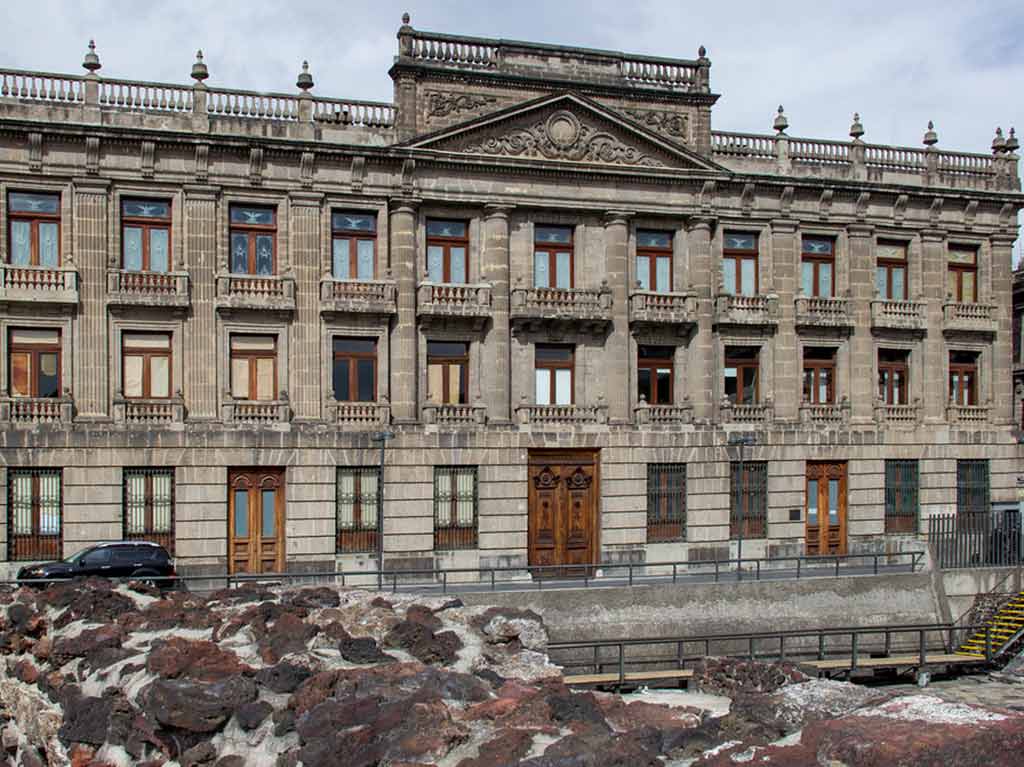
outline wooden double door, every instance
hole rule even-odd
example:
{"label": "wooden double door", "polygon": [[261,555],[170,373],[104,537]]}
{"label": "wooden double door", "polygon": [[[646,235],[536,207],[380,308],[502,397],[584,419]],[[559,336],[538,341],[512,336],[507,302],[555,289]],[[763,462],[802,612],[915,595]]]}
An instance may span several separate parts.
{"label": "wooden double door", "polygon": [[235,469],[228,472],[229,522],[228,561],[230,573],[259,573],[280,572],[284,571],[285,551],[285,474],[282,468],[259,469]]}
{"label": "wooden double door", "polygon": [[805,550],[807,555],[846,554],[847,547],[847,464],[843,462],[806,462],[806,496],[805,504],[806,538]]}
{"label": "wooden double door", "polygon": [[536,577],[582,577],[596,562],[598,520],[599,476],[598,452],[591,450],[536,450],[529,453],[528,491],[529,565],[554,569],[534,572]]}

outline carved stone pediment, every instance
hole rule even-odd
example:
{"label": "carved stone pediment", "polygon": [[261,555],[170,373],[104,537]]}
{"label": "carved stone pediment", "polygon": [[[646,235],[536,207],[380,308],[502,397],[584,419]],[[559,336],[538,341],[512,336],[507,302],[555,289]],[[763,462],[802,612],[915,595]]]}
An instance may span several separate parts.
{"label": "carved stone pediment", "polygon": [[704,158],[663,140],[595,103],[573,94],[567,94],[528,102],[409,142],[409,147],[459,154],[646,168],[662,168],[704,170],[718,170],[717,166]]}

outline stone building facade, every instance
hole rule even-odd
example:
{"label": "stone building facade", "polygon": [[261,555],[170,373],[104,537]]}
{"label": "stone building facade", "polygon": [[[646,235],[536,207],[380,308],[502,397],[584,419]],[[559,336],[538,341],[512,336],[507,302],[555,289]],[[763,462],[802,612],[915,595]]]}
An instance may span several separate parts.
{"label": "stone building facade", "polygon": [[0,357],[1,553],[8,569],[26,560],[71,554],[91,542],[141,535],[172,545],[181,571],[373,569],[382,549],[385,568],[476,567],[691,561],[753,556],[919,549],[924,520],[931,514],[976,511],[1012,498],[1021,455],[1011,433],[1011,255],[1021,205],[1015,135],[998,132],[989,154],[942,151],[930,124],[921,149],[870,144],[856,116],[847,142],[792,138],[782,107],[766,135],[713,131],[709,59],[671,59],[421,32],[405,21],[398,33],[393,105],[320,97],[304,65],[294,94],[251,93],[213,86],[200,54],[188,86],[106,79],[91,46],[81,76],[0,70]]}

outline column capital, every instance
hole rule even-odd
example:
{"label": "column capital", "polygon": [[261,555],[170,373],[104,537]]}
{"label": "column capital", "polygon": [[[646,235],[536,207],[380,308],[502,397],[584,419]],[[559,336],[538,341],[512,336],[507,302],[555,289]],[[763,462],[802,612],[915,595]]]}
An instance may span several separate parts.
{"label": "column capital", "polygon": [[871,238],[875,232],[875,228],[873,225],[865,224],[850,224],[847,228],[848,236],[852,239]]}
{"label": "column capital", "polygon": [[604,215],[604,222],[606,226],[613,225],[627,225],[630,220],[636,215],[635,212],[627,211],[613,210],[611,211],[607,211]]}
{"label": "column capital", "polygon": [[321,208],[325,195],[322,193],[303,191],[290,191],[288,194],[290,204],[294,207],[312,207]]}
{"label": "column capital", "polygon": [[928,243],[939,243],[944,242],[947,238],[947,234],[944,230],[934,229],[925,229],[920,231],[920,234],[922,241]]}
{"label": "column capital", "polygon": [[786,218],[770,219],[770,228],[771,234],[795,234],[799,229],[799,221],[795,219]]}
{"label": "column capital", "polygon": [[185,184],[183,189],[186,200],[215,200],[219,199],[221,192],[220,186]]}
{"label": "column capital", "polygon": [[393,214],[398,213],[415,213],[418,209],[421,202],[418,198],[406,197],[398,197],[390,199],[389,209],[389,213]]}
{"label": "column capital", "polygon": [[510,214],[516,207],[514,204],[496,203],[489,203],[484,206],[485,219],[507,219]]}
{"label": "column capital", "polygon": [[1012,247],[1017,239],[1017,234],[1014,232],[994,232],[988,236],[989,241],[993,246]]}
{"label": "column capital", "polygon": [[111,185],[111,179],[88,177],[77,177],[73,179],[73,186],[76,194],[82,194],[105,195],[109,192]]}
{"label": "column capital", "polygon": [[714,229],[717,224],[717,219],[712,216],[690,216],[687,221],[687,231],[692,231],[705,230],[710,231]]}

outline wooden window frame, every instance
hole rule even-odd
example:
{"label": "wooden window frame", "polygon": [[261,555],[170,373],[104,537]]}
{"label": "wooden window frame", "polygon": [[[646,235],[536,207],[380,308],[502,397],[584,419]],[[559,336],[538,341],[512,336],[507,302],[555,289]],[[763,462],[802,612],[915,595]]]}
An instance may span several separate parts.
{"label": "wooden window frame", "polygon": [[[548,257],[548,272],[551,283],[550,287],[540,289],[559,290],[572,290],[575,286],[575,261],[574,242],[575,232],[572,226],[541,224],[534,227],[533,259],[531,265],[534,287],[536,287],[536,258],[539,252]],[[557,252],[569,252],[569,283],[568,288],[557,286]],[[545,228],[566,230],[569,234],[569,242],[562,243],[542,242],[537,240],[536,231]]]}
{"label": "wooden window frame", "polygon": [[[261,277],[265,278],[276,277],[279,272],[278,264],[277,231],[277,207],[272,205],[258,204],[231,203],[229,210],[228,272],[235,275]],[[259,235],[270,235],[272,247],[272,271],[270,275],[261,275],[256,273],[256,243]],[[246,272],[232,272],[233,260],[231,249],[231,243],[235,234],[243,234],[247,237],[248,247],[248,268]],[[244,209],[268,210],[273,216],[273,224],[252,224],[235,222],[230,219],[233,209]]]}
{"label": "wooden window frame", "polygon": [[[801,238],[801,270],[799,281],[802,292],[803,282],[802,271],[804,262],[813,264],[812,293],[807,298],[834,298],[836,294],[836,238],[821,236],[808,236]],[[804,248],[804,243],[810,240],[831,241],[831,253],[827,255],[806,252]],[[829,264],[831,268],[831,277],[830,294],[826,296],[820,295],[819,291],[820,283],[820,269],[822,264]]]}
{"label": "wooden window frame", "polygon": [[[174,553],[175,507],[175,472],[173,468],[159,468],[127,467],[123,470],[122,534],[123,540],[137,540],[148,541],[162,545],[173,557]],[[157,531],[155,527],[153,479],[157,476],[169,477],[169,527],[167,531]],[[129,517],[130,500],[129,495],[129,479],[134,476],[141,476],[145,479],[142,502],[143,514],[142,532],[130,532]]]}
{"label": "wooden window frame", "polygon": [[[378,280],[380,272],[378,261],[379,254],[378,247],[378,233],[375,228],[372,234],[362,229],[352,229],[334,226],[334,214],[348,214],[366,216],[376,219],[376,214],[356,211],[332,210],[330,214],[331,218],[331,270],[333,279],[349,281],[359,281],[358,274],[358,242],[363,241],[370,241],[373,245],[373,273],[369,279]],[[349,239],[354,247],[350,247],[349,256],[350,276],[345,278],[333,276],[334,262],[333,250],[335,241],[341,239]],[[352,274],[354,267],[355,275]]]}
{"label": "wooden window frame", "polygon": [[[426,268],[429,276],[429,248],[434,247],[442,247],[442,272],[443,280],[441,284],[470,284],[469,222],[459,219],[429,218],[426,226],[435,221],[448,221],[465,225],[466,234],[461,237],[452,237],[428,234],[427,238],[425,255],[427,259]],[[465,261],[466,283],[453,283],[451,273],[451,250],[455,247],[463,247],[465,255]]]}
{"label": "wooden window frame", "polygon": [[[735,262],[735,283],[732,287],[731,295],[743,296],[742,291],[742,266],[744,261],[753,261],[754,267],[754,291],[752,295],[760,295],[759,240],[758,235],[746,232],[726,232],[723,236],[723,261],[730,260]],[[748,236],[754,238],[754,249],[731,248],[725,247],[724,243],[728,241],[730,234],[738,236]],[[724,286],[724,264],[722,275]],[[729,287],[725,286],[726,292],[730,292]]]}
{"label": "wooden window frame", "polygon": [[[802,366],[803,374],[802,383],[803,387],[802,394],[806,396],[807,374],[811,373],[811,398],[802,400],[809,404],[816,405],[830,405],[836,403],[836,376],[837,354],[835,349],[831,349],[832,357],[825,359],[808,358],[807,354],[810,348],[804,348]],[[821,379],[826,370],[830,374],[827,383],[826,401],[822,402],[818,398]]]}
{"label": "wooden window frame", "polygon": [[[637,350],[638,388],[639,390],[639,371],[645,369],[650,371],[651,381],[651,389],[650,396],[646,398],[646,402],[651,405],[671,405],[674,401],[674,347],[650,346],[641,343]],[[657,383],[657,370],[667,368],[669,372],[669,386],[668,399],[665,403],[657,399],[658,388]],[[672,352],[666,357],[641,357],[641,350],[646,349],[666,349]],[[638,390],[638,400],[643,393]]]}
{"label": "wooden window frame", "polygon": [[[575,405],[575,346],[570,344],[535,344],[534,353],[535,368],[534,389],[536,393],[536,371],[543,369],[552,371],[549,383],[549,400],[553,406],[560,406],[555,404],[557,399],[556,395],[557,389],[554,371],[568,369],[570,373],[570,400],[569,405]],[[537,352],[538,348],[547,348],[569,350],[569,360],[543,360],[538,357]]]}
{"label": "wooden window frame", "polygon": [[[31,227],[30,236],[30,261],[27,266],[40,267],[39,256],[39,223],[57,223],[57,268],[63,267],[61,212],[61,196],[60,192],[45,191],[9,190],[7,194],[7,252],[6,263],[15,266],[12,262],[12,224],[16,221],[24,221],[30,223]],[[50,195],[57,198],[57,213],[14,211],[10,203],[12,194]]]}
{"label": "wooden window frame", "polygon": [[[948,246],[947,257],[947,271],[956,277],[956,293],[950,298],[957,303],[978,303],[978,250],[977,246],[952,244]],[[952,252],[971,253],[973,258],[972,264],[953,262],[950,257]],[[973,275],[973,290],[970,298],[966,298],[963,293],[963,282],[965,273]]]}
{"label": "wooden window frame", "polygon": [[[674,254],[672,244],[673,237],[671,232],[660,230],[641,230],[636,234],[647,233],[669,236],[669,246],[663,247],[646,245],[642,246],[638,244],[636,248],[635,265],[639,277],[639,258],[648,257],[648,291],[655,293],[669,293],[673,292],[674,276]],[[664,290],[660,290],[657,285],[657,262],[658,258],[667,258],[669,266],[668,271],[668,279],[669,283]],[[570,268],[572,274],[573,268],[573,260],[570,256]],[[572,252],[571,247],[572,240],[570,238],[570,253]]]}
{"label": "wooden window frame", "polygon": [[[271,336],[274,340],[274,351],[254,350],[235,350],[232,342],[237,337],[262,336],[267,334],[241,333],[232,333],[229,338],[229,376],[233,374],[234,367],[232,363],[236,359],[245,359],[248,363],[248,396],[242,401],[251,402],[268,401],[255,399],[253,395],[258,391],[257,380],[257,370],[256,359],[273,359],[274,394],[270,401],[278,401],[278,340],[277,336]],[[234,381],[230,380],[230,391],[234,391]]]}
{"label": "wooden window frame", "polygon": [[[740,530],[740,518],[738,502],[743,506],[743,539],[767,538],[767,461],[743,461],[743,475],[740,476],[740,461],[730,461],[730,539],[738,538]],[[763,474],[763,483],[759,488],[752,480],[757,479],[756,474]],[[751,508],[756,505],[755,513],[751,513]]]}
{"label": "wooden window frame", "polygon": [[[429,399],[429,370],[431,365],[442,365],[442,396],[437,404],[446,405],[469,404],[469,395],[470,343],[461,341],[441,341],[437,343],[460,343],[465,345],[465,353],[460,355],[452,355],[430,354],[430,347],[431,341],[427,340],[428,399],[428,402],[434,402]],[[457,365],[461,368],[460,377],[460,402],[449,402],[447,398],[450,390],[450,369],[451,365]]]}
{"label": "wooden window frame", "polygon": [[[878,246],[900,247],[904,254],[903,259],[880,257],[876,258],[876,269],[884,269],[886,273],[886,292],[880,298],[887,301],[909,301],[910,291],[909,258],[907,243],[894,241],[879,241]],[[904,296],[900,298],[893,298],[893,270],[897,268],[902,268],[904,276],[903,288]]]}
{"label": "wooden window frame", "polygon": [[[60,328],[36,328],[38,329],[55,330],[57,334],[57,344],[37,344],[17,343],[13,341],[13,333],[28,328],[12,327],[8,329],[8,353],[7,357],[8,373],[8,387],[12,397],[27,398],[40,398],[39,389],[38,371],[40,370],[39,355],[45,353],[57,353],[57,376],[58,380],[57,393],[53,398],[60,398],[63,394],[63,371],[62,348],[63,335]],[[30,393],[26,395],[15,395],[13,387],[13,355],[17,353],[27,353],[32,355],[32,375],[29,380]]]}
{"label": "wooden window frame", "polygon": [[[949,356],[949,372],[948,377],[949,401],[958,406],[976,406],[978,399],[978,382],[979,354],[975,352],[962,352],[950,351]],[[974,359],[970,362],[954,362],[955,354],[970,354]],[[968,383],[965,384],[965,376],[969,376]],[[956,379],[954,386],[954,375]],[[965,398],[960,396],[966,394]]]}
{"label": "wooden window frame", "polygon": [[[150,230],[161,230],[167,232],[167,241],[168,273],[173,272],[172,210],[171,212],[171,201],[145,198],[127,197],[121,199],[121,268],[126,270],[125,257],[125,231],[128,227],[141,228],[143,232],[142,239],[142,272],[152,271],[150,257]],[[143,203],[152,202],[167,205],[168,212],[166,217],[148,217],[132,216],[124,213],[125,203]]]}
{"label": "wooden window frame", "polygon": [[[915,459],[887,459],[885,463],[885,503],[884,512],[885,534],[917,534],[919,525],[920,501],[920,483],[919,462]],[[905,509],[912,506],[912,514]]]}
{"label": "wooden window frame", "polygon": [[[332,384],[333,380],[334,366],[341,360],[349,360],[349,394],[358,393],[358,368],[357,361],[362,360],[372,360],[373,370],[372,397],[368,400],[352,399],[343,400],[339,399],[337,390],[333,392],[335,401],[342,402],[376,402],[378,398],[378,338],[347,336],[336,336],[331,339],[332,357]],[[362,352],[340,351],[335,350],[335,342],[345,340],[371,341],[374,347],[372,352]]]}
{"label": "wooden window frame", "polygon": [[[880,398],[885,405],[906,405],[908,400],[909,378],[910,365],[909,360],[909,353],[904,350],[887,350],[879,349],[878,354],[878,369],[879,387],[883,386],[882,379],[883,373],[885,373],[884,392]],[[897,373],[902,373],[903,379],[903,384],[901,401],[895,401],[894,392],[894,381]],[[882,359],[885,353],[900,355],[902,359]]]}
{"label": "wooden window frame", "polygon": [[[336,477],[336,502],[335,506],[336,538],[336,553],[372,553],[377,551],[382,507],[382,475],[380,466],[361,466],[357,467],[338,467]],[[378,484],[375,501],[376,513],[374,524],[370,526],[363,524],[363,509],[366,498],[362,490],[362,477],[374,475]],[[352,526],[348,528],[343,527],[340,515],[343,500],[340,491],[341,478],[345,472],[351,473],[353,480],[352,505]]]}
{"label": "wooden window frame", "polygon": [[[8,483],[7,510],[7,557],[9,561],[24,561],[60,559],[62,555],[64,524],[63,501],[63,469],[11,468],[7,471]],[[58,519],[58,533],[44,535],[41,531],[41,514],[42,500],[40,492],[40,479],[45,476],[56,476],[58,491],[57,507]],[[16,533],[15,515],[18,510],[14,500],[15,479],[28,475],[31,479],[31,497],[29,501],[30,533]]]}
{"label": "wooden window frame", "polygon": [[737,405],[743,405],[743,394],[745,390],[742,371],[746,369],[754,369],[756,373],[755,377],[754,396],[751,404],[760,403],[760,385],[761,381],[760,368],[760,350],[756,351],[753,360],[745,357],[730,357],[729,348],[745,348],[743,347],[727,347],[724,359],[723,378],[723,390],[725,380],[724,369],[735,368],[737,373],[736,379],[737,387],[736,399],[732,404]]}
{"label": "wooden window frame", "polygon": [[[122,332],[121,363],[121,388],[125,399],[170,399],[174,393],[173,378],[173,339],[171,333],[159,331],[141,331],[127,330]],[[167,396],[159,398],[152,396],[151,367],[151,361],[153,357],[167,357],[168,379]],[[133,355],[143,357],[142,389],[143,393],[136,397],[127,394],[126,379],[126,358]],[[127,335],[165,336],[168,343],[166,349],[157,349],[149,347],[130,347],[124,340]]]}
{"label": "wooden window frame", "polygon": [[686,500],[687,480],[685,463],[649,463],[647,467],[647,543],[686,541],[686,517],[687,509]]}
{"label": "wooden window frame", "polygon": [[[434,504],[434,547],[435,551],[475,549],[478,545],[479,513],[479,474],[477,466],[434,466],[433,500]],[[473,479],[472,500],[472,509],[473,515],[472,524],[458,524],[458,503],[467,499],[457,491],[457,480],[460,475],[471,475]],[[449,477],[450,497],[446,498],[441,497],[439,491],[439,477],[447,473]],[[440,516],[439,512],[447,502],[450,523],[443,525],[439,523]]]}

